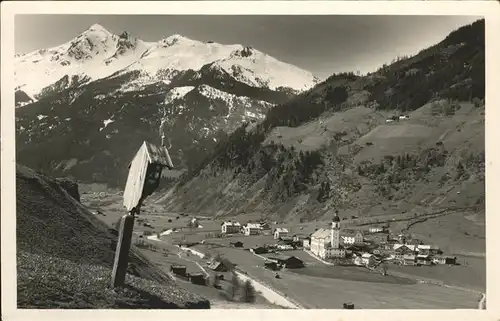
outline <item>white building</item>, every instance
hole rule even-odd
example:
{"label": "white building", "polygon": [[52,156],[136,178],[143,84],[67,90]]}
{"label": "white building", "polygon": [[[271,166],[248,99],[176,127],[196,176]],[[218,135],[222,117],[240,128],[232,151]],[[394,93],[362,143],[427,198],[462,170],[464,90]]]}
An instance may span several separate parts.
{"label": "white building", "polygon": [[358,256],[357,255],[354,259],[353,263],[357,266],[362,266],[364,265],[362,259],[362,257]]}
{"label": "white building", "polygon": [[284,228],[276,228],[273,234],[274,235],[274,239],[278,239],[282,237],[287,237],[289,233],[288,229]]}
{"label": "white building", "polygon": [[292,250],[294,249],[293,246],[286,244],[279,244],[275,247],[279,250]]}
{"label": "white building", "polygon": [[305,238],[303,241],[303,248],[308,249],[310,249],[310,240],[309,238]]}
{"label": "white building", "polygon": [[221,232],[224,234],[236,234],[240,232],[241,228],[241,224],[238,222],[232,222],[228,221],[230,222],[224,222],[221,226]]}
{"label": "white building", "polygon": [[346,253],[345,249],[341,246],[340,241],[340,220],[337,214],[332,220],[331,229],[320,229],[315,232],[311,235],[310,249],[312,253],[319,257],[324,259],[331,258],[345,257]]}
{"label": "white building", "polygon": [[431,245],[427,245],[421,244],[417,245],[405,244],[394,244],[393,246],[393,250],[395,251],[399,250],[403,247],[405,247],[410,250],[408,251],[415,252],[435,252],[439,250],[439,248],[435,246]]}
{"label": "white building", "polygon": [[370,227],[369,230],[370,233],[379,233],[384,231],[384,228],[382,227]]}
{"label": "white building", "polygon": [[364,265],[370,265],[374,263],[375,261],[376,260],[374,255],[369,253],[363,253],[361,257],[361,260]]}
{"label": "white building", "polygon": [[261,225],[257,223],[248,223],[243,227],[244,233],[244,234],[248,236],[253,235],[259,235],[262,229]]}
{"label": "white building", "polygon": [[362,244],[364,241],[364,236],[362,232],[361,231],[357,231],[353,234],[347,235],[341,235],[341,239],[343,243],[348,245],[357,244]]}

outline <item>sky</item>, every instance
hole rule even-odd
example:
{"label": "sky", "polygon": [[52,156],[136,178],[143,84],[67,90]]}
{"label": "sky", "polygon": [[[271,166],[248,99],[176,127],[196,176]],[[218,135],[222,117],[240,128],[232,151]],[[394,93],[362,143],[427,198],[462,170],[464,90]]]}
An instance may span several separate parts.
{"label": "sky", "polygon": [[263,15],[257,16],[171,15],[56,15],[15,15],[15,53],[27,52],[56,46],[69,41],[95,23],[102,25],[111,32],[119,34],[125,31],[145,41],[156,41],[174,34],[179,34],[192,39],[202,41],[210,40],[224,44],[236,44],[249,45],[278,59],[309,71],[322,80],[335,73],[350,71],[363,73],[374,71],[397,56],[412,55],[443,40],[451,31],[482,18],[470,16],[385,16],[353,15],[293,16]]}

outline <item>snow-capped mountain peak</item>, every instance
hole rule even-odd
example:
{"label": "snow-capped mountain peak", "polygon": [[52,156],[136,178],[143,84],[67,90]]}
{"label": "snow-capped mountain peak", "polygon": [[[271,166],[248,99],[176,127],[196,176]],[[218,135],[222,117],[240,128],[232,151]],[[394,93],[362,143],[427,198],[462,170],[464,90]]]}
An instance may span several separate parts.
{"label": "snow-capped mountain peak", "polygon": [[228,74],[236,80],[254,87],[263,87],[274,90],[285,86],[297,91],[308,89],[318,81],[309,73],[294,66],[280,61],[252,47],[239,44],[222,44],[211,41],[204,42],[188,38],[179,34],[174,34],[157,42],[146,42],[126,32],[117,35],[98,24],[94,24],[69,42],[53,48],[39,50],[23,55],[15,55],[15,76],[16,88],[35,100],[52,91],[53,85],[59,81],[58,90],[65,90],[59,85],[67,82],[61,80],[66,76],[71,78],[76,75],[82,79],[86,79],[86,83],[78,83],[79,86],[94,80],[105,78],[111,75],[119,75],[138,71],[144,79],[139,81],[148,83],[158,81],[168,82],[179,73],[190,70],[197,72],[205,66]]}
{"label": "snow-capped mountain peak", "polygon": [[240,49],[236,50],[231,53],[231,58],[244,58],[249,57],[253,55],[258,52],[253,48],[251,46],[247,46]]}
{"label": "snow-capped mountain peak", "polygon": [[84,32],[96,32],[100,33],[107,34],[111,35],[111,31],[110,33],[106,28],[101,25],[97,23],[96,23],[92,25]]}
{"label": "snow-capped mountain peak", "polygon": [[94,25],[70,42],[70,46],[65,53],[68,57],[72,58],[77,61],[93,59],[97,56],[104,56],[109,55],[109,51],[113,50],[113,48],[117,40],[113,34],[99,25]]}
{"label": "snow-capped mountain peak", "polygon": [[160,43],[165,45],[166,46],[171,46],[179,42],[179,41],[192,42],[193,42],[193,40],[183,36],[179,34],[174,34],[166,38],[161,39],[160,42]]}

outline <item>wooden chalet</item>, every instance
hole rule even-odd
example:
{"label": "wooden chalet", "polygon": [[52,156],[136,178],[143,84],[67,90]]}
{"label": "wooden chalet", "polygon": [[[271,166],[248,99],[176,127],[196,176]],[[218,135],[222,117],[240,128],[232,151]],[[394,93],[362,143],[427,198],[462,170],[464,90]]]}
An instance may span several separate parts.
{"label": "wooden chalet", "polygon": [[187,271],[187,267],[184,265],[171,265],[170,270],[173,273],[180,276],[187,276],[186,269]]}
{"label": "wooden chalet", "polygon": [[432,263],[431,257],[427,254],[418,254],[416,258],[417,264],[422,265],[431,265]]}
{"label": "wooden chalet", "polygon": [[280,266],[287,268],[301,268],[305,266],[303,261],[294,256],[287,256],[283,257],[270,257],[269,260],[275,262]]}
{"label": "wooden chalet", "polygon": [[455,265],[456,263],[456,257],[440,256],[436,257],[435,257],[431,260],[436,264],[446,264]]}
{"label": "wooden chalet", "polygon": [[221,272],[226,272],[230,270],[231,269],[222,262],[218,261],[212,261],[208,266],[211,270]]}
{"label": "wooden chalet", "polygon": [[192,273],[188,274],[189,281],[194,284],[201,285],[206,285],[206,281],[204,273],[198,272],[200,273]]}
{"label": "wooden chalet", "polygon": [[230,245],[236,248],[242,248],[243,246],[243,242],[239,241],[234,242],[232,241],[231,240]]}
{"label": "wooden chalet", "polygon": [[415,265],[417,264],[417,260],[415,255],[411,254],[405,254],[404,256],[403,254],[402,261],[403,265]]}
{"label": "wooden chalet", "polygon": [[258,247],[252,248],[251,251],[252,252],[256,254],[264,254],[269,252],[267,248],[260,246]]}
{"label": "wooden chalet", "polygon": [[269,269],[270,270],[275,271],[280,270],[280,267],[279,267],[277,262],[273,261],[266,261],[264,264],[265,268]]}

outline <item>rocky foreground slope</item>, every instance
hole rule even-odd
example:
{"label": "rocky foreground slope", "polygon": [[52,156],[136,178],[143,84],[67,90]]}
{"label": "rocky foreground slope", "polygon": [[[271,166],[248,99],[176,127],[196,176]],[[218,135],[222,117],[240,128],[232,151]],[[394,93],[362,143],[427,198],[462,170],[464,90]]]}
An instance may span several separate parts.
{"label": "rocky foreground slope", "polygon": [[144,308],[210,308],[210,303],[205,299],[181,288],[141,256],[135,248],[131,250],[129,269],[125,288],[114,291],[109,287],[116,243],[116,236],[101,222],[88,211],[72,196],[76,196],[74,186],[67,183],[61,184],[50,178],[43,176],[24,166],[17,166],[16,176],[17,210],[16,218],[17,244],[17,299],[19,308],[94,308]]}

